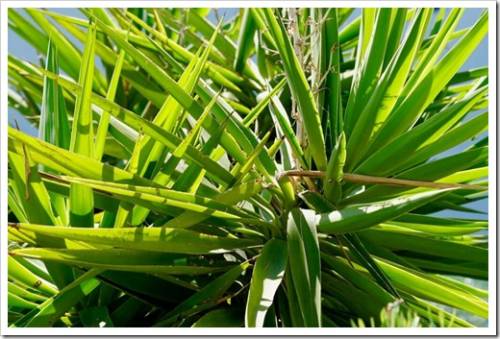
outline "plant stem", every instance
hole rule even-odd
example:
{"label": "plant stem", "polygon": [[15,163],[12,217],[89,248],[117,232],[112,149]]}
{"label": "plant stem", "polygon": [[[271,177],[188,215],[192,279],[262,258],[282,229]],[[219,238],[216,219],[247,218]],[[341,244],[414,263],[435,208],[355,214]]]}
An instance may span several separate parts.
{"label": "plant stem", "polygon": [[[441,189],[452,188],[459,188],[473,190],[487,190],[486,186],[468,184],[448,183],[443,183],[428,181],[414,180],[390,178],[355,174],[349,173],[343,173],[343,180],[354,183],[367,184],[376,184],[394,186],[428,187]],[[304,177],[311,178],[311,177],[320,178],[325,175],[325,171],[299,170],[289,170],[279,174],[279,177],[284,176]]]}

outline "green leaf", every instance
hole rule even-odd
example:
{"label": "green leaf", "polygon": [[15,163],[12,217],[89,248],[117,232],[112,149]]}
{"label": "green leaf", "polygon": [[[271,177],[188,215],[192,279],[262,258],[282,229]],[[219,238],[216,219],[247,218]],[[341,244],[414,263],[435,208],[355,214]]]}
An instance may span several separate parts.
{"label": "green leaf", "polygon": [[156,327],[171,325],[173,322],[178,321],[189,315],[197,313],[218,304],[221,297],[234,283],[235,281],[249,266],[249,262],[244,262],[228,271],[220,276],[214,279],[199,291],[178,305],[164,316],[162,320],[155,324]]}
{"label": "green leaf", "polygon": [[[134,299],[141,301],[141,304],[152,305],[161,307],[167,304],[178,304],[191,295],[198,290],[198,286],[188,283],[189,288],[171,282],[169,278],[176,278],[169,275],[153,275],[141,273],[120,271],[103,271],[98,277],[110,287],[124,291]],[[122,309],[115,312],[125,317],[123,318],[118,318],[113,315],[114,324],[120,323],[130,317],[129,313],[124,315]],[[137,310],[129,310],[131,313],[139,311]],[[128,309],[127,303],[123,308]],[[132,305],[137,305],[137,303],[132,303]],[[130,318],[133,319],[134,315]]]}
{"label": "green leaf", "polygon": [[80,319],[85,327],[100,327],[98,328],[107,327],[114,327],[113,322],[110,317],[107,307],[91,307],[83,309],[80,313]]}
{"label": "green leaf", "polygon": [[406,214],[390,222],[389,225],[395,225],[424,233],[439,235],[463,235],[475,233],[488,228],[488,224],[486,221],[478,220],[465,220],[450,218],[441,218],[412,214]]}
{"label": "green leaf", "polygon": [[407,157],[403,163],[398,167],[405,169],[431,158],[431,157],[460,144],[465,141],[479,135],[488,128],[488,111],[451,129],[443,135],[437,140],[432,143],[422,147]]}
{"label": "green leaf", "polygon": [[182,158],[187,149],[188,145],[193,144],[198,135],[204,121],[209,114],[211,110],[217,99],[216,95],[205,108],[204,112],[202,114],[198,119],[193,127],[188,134],[177,147],[172,153],[172,155],[178,158]]}
{"label": "green leaf", "polygon": [[[480,147],[425,163],[421,165],[413,167],[396,175],[395,178],[402,179],[409,179],[429,181],[435,181],[462,170],[473,168],[487,159],[488,153],[487,147]],[[346,199],[344,202],[349,203],[376,201],[383,197],[399,194],[410,189],[407,187],[400,187],[380,186],[371,186],[365,191]]]}
{"label": "green leaf", "polygon": [[[197,9],[193,9],[188,11],[187,16],[187,21],[194,31],[198,31],[207,39],[213,35],[216,29],[215,25],[209,20]],[[223,53],[229,60],[233,60],[234,56],[236,52],[236,47],[235,43],[224,34],[217,34],[214,43],[215,47]],[[206,12],[204,14],[212,9],[201,9]]]}
{"label": "green leaf", "polygon": [[[132,159],[132,163],[131,170],[136,171],[143,176],[151,161],[152,162],[158,161],[164,147],[162,144],[155,144],[155,140],[145,134],[136,145]],[[185,116],[182,112],[182,105],[172,96],[167,97],[153,121],[153,123],[164,128],[168,132],[173,133],[181,127]],[[208,54],[211,49],[212,40],[207,48],[198,50],[197,55],[193,57],[179,79],[178,84],[188,94],[192,93],[198,81],[207,62]]]}
{"label": "green leaf", "polygon": [[243,124],[246,126],[250,126],[260,115],[264,110],[265,108],[278,93],[280,91],[281,91],[286,83],[286,79],[284,77],[272,90],[265,92],[261,93],[261,95],[265,93],[267,94],[263,99],[259,101],[257,105],[247,114],[243,120]]}
{"label": "green leaf", "polygon": [[[293,131],[292,124],[288,116],[285,108],[278,98],[273,97],[271,102],[270,111],[272,115],[273,120],[277,126],[280,126],[278,130],[280,134],[284,136],[288,143],[283,146],[287,149],[288,144],[290,149],[289,153],[292,153],[302,166],[307,166],[305,158],[304,152],[300,144],[299,140]],[[288,164],[289,169],[293,168],[292,164]],[[285,159],[283,162],[285,163]]]}
{"label": "green leaf", "polygon": [[[249,199],[262,191],[263,187],[259,179],[254,181],[248,181],[232,188],[220,194],[213,199],[215,202],[227,205],[236,204],[239,202]],[[168,221],[164,226],[179,228],[187,228],[202,222],[208,218],[208,216],[188,211],[186,211],[178,216]]]}
{"label": "green leaf", "polygon": [[[32,153],[28,151],[28,148],[23,146],[20,151],[23,156],[8,152],[8,156],[10,168],[10,175],[13,180],[13,188],[10,192],[16,191],[16,196],[9,194],[12,198],[16,200],[25,213],[27,218],[26,222],[40,223],[50,225],[62,225],[62,221],[55,214],[51,204],[51,197],[40,177],[37,166],[33,162]],[[46,266],[57,286],[61,288],[73,279],[73,273],[67,268],[52,264]],[[47,246],[64,246],[64,241],[56,240],[45,237],[37,237],[38,242]]]}
{"label": "green leaf", "polygon": [[8,283],[8,289],[9,293],[11,293],[19,297],[29,301],[35,302],[41,302],[45,301],[47,297],[41,295],[36,293],[33,293],[29,291],[10,281]]}
{"label": "green leaf", "polygon": [[464,294],[429,280],[425,278],[425,275],[393,263],[390,263],[384,260],[376,260],[381,267],[396,285],[400,289],[413,293],[424,298],[448,305],[454,307],[470,312],[484,318],[488,318],[488,312],[487,303],[481,299],[473,296]]}
{"label": "green leaf", "polygon": [[488,26],[488,14],[484,12],[473,27],[467,33],[432,69],[406,97],[380,129],[379,132],[373,140],[368,151],[375,150],[388,143],[403,132],[412,127],[428,105],[435,99],[438,94],[449,81],[476,48],[487,32]]}
{"label": "green leaf", "polygon": [[[95,26],[91,25],[88,32],[87,39],[82,60],[82,66],[79,77],[78,83],[82,90],[77,93],[75,107],[70,146],[70,151],[90,157],[93,157],[94,151],[94,138],[91,102],[92,84],[94,69],[94,50],[96,35],[96,31]],[[69,206],[70,208],[70,223],[75,226],[89,227],[93,225],[93,213],[94,207],[92,190],[90,188],[75,184],[71,186]]]}
{"label": "green leaf", "polygon": [[[394,108],[397,100],[401,93],[424,34],[429,20],[432,13],[432,9],[420,9],[403,44],[392,58],[385,71],[381,74],[380,79],[373,90],[371,97],[366,97],[366,103],[358,103],[358,108],[361,112],[358,117],[350,134],[348,146],[348,152],[349,156],[347,168],[352,169],[365,156],[364,152],[368,146],[373,134],[375,134]],[[394,43],[389,40],[389,44]],[[364,108],[359,107],[362,104]]]}
{"label": "green leaf", "polygon": [[355,232],[395,218],[404,214],[441,197],[448,193],[450,190],[437,190],[427,192],[399,197],[381,202],[355,206],[346,208],[326,214],[321,214],[317,216],[318,230],[325,233],[334,234],[339,234]]}
{"label": "green leaf", "polygon": [[387,304],[394,301],[394,296],[392,296],[366,275],[362,273],[362,269],[358,266],[352,267],[353,263],[350,265],[343,260],[342,259],[323,254],[322,258],[327,265],[333,269],[336,273],[352,282],[355,287],[360,289],[369,294],[373,299],[377,300],[377,303]]}
{"label": "green leaf", "polygon": [[31,222],[57,225],[60,224],[52,208],[49,194],[45,186],[41,181],[36,165],[32,161],[31,152],[30,154],[24,146],[19,155],[11,152],[8,153],[9,164],[11,169],[9,174],[12,180],[13,188],[17,194],[16,201],[22,206],[23,210],[26,214],[27,219]]}
{"label": "green leaf", "polygon": [[79,300],[88,295],[99,285],[99,281],[93,277],[101,271],[95,270],[91,270],[81,275],[68,285],[56,295],[48,299],[43,303],[38,306],[24,317],[15,323],[13,327],[50,327],[70,308],[76,304]]}
{"label": "green leaf", "polygon": [[[64,61],[63,65],[67,65],[70,67],[66,70],[70,76],[76,79],[82,67],[83,63],[85,63],[85,56],[80,55],[79,50],[74,45],[62,32],[57,26],[51,23],[45,15],[47,14],[43,10],[36,8],[29,8],[25,10],[44,31],[48,33],[51,39],[53,39],[59,50]],[[98,70],[96,70],[94,79],[92,80],[94,88],[103,94],[106,87],[106,80],[102,73]],[[86,22],[87,25],[92,25],[90,24]]]}
{"label": "green leaf", "polygon": [[[43,94],[43,98],[40,119],[40,123],[39,134],[40,138],[59,147],[68,149],[70,142],[70,132],[67,112],[63,95],[62,90],[54,80],[44,76]],[[59,71],[57,48],[50,39],[47,51],[46,69],[58,75]]]}
{"label": "green leaf", "polygon": [[346,139],[343,131],[336,142],[327,166],[323,185],[323,189],[325,197],[331,202],[335,204],[341,199],[342,195],[342,191],[341,184],[343,176],[343,170],[346,158]]}
{"label": "green leaf", "polygon": [[391,14],[391,29],[389,34],[388,41],[386,48],[385,56],[384,61],[384,67],[386,67],[396,52],[401,42],[401,37],[403,33],[407,19],[408,13],[408,9],[401,8]]}
{"label": "green leaf", "polygon": [[[33,8],[27,8],[26,12],[42,30],[44,32],[50,36],[50,38],[62,53],[63,59],[63,64],[66,69],[65,69],[73,78],[77,78],[79,71],[82,58],[75,46],[69,42],[65,36],[53,25],[50,22],[43,14],[40,10]],[[44,46],[48,46],[46,42]],[[41,52],[45,52],[43,49]]]}
{"label": "green leaf", "polygon": [[[104,111],[101,115],[95,138],[95,147],[94,156],[97,160],[101,160],[104,151],[110,118],[109,112]],[[110,101],[114,100],[119,83],[121,72],[124,62],[125,58],[125,54],[123,50],[120,53],[113,72],[106,97]]]}
{"label": "green leaf", "polygon": [[37,304],[33,302],[26,300],[19,296],[14,294],[9,291],[8,294],[8,303],[9,307],[19,308],[24,309],[33,309],[37,307]]}
{"label": "green leaf", "polygon": [[257,241],[248,239],[228,238],[215,236],[182,229],[176,229],[163,227],[143,228],[145,227],[135,228],[97,229],[96,228],[82,229],[71,227],[52,227],[30,224],[15,224],[17,228],[57,238],[75,240],[91,243],[115,246],[122,248],[160,252],[194,254],[223,253],[239,248],[243,248],[260,245]]}
{"label": "green leaf", "polygon": [[127,249],[108,249],[104,248],[92,249],[61,249],[39,248],[26,248],[12,251],[12,255],[44,261],[64,263],[71,266],[133,272],[142,272],[152,274],[164,274],[181,275],[186,274],[190,275],[205,274],[225,270],[225,267],[207,266],[200,266],[204,263],[182,256],[155,252],[135,251]]}
{"label": "green leaf", "polygon": [[[488,271],[487,213],[472,206],[488,197],[488,66],[470,69],[465,62],[486,39],[489,13],[479,13],[477,22],[464,26],[460,19],[467,9],[397,8],[251,8],[237,10],[231,18],[218,19],[215,9],[149,8],[83,8],[76,14],[44,9],[9,9],[9,29],[40,54],[40,63],[24,60],[14,49],[8,59],[8,108],[17,112],[8,129],[8,200],[9,300],[8,325],[14,327],[176,327],[223,326],[286,327],[409,326],[470,327],[482,325],[487,314],[489,292],[469,284],[471,278],[486,286]],[[80,227],[68,213],[80,204],[87,209],[85,227]],[[94,201],[75,195],[74,185],[84,188]],[[447,210],[469,213],[466,218],[445,217]],[[31,130],[14,128],[16,119]],[[56,127],[58,118],[67,126]],[[38,139],[30,132],[39,129]]]}
{"label": "green leaf", "polygon": [[[95,104],[106,110],[135,129],[146,132],[153,138],[172,149],[181,142],[178,139],[163,129],[145,120],[128,110],[93,93],[92,98]],[[230,119],[230,113],[217,104],[214,107],[214,113],[221,122],[224,121],[228,123],[228,129],[250,153],[258,141],[248,129],[243,130],[238,125],[234,119]],[[189,146],[186,155],[190,156],[195,153],[197,154],[192,160],[199,163],[206,162],[202,166],[208,169],[215,166],[217,170],[207,172],[211,175],[227,177],[228,172],[221,166],[215,162],[209,159]],[[240,162],[243,162],[245,158],[234,138],[226,133],[221,136],[221,143],[231,155],[237,157]],[[69,90],[74,91],[79,91],[79,86],[55,75],[50,73],[44,73],[58,80],[60,84]],[[207,129],[210,133],[219,134],[219,124],[208,116],[205,120]],[[273,163],[266,152],[261,152],[258,158],[258,166],[264,159],[267,163],[266,166],[267,170],[272,172]],[[202,114],[202,108],[195,100],[188,107],[196,106],[191,113],[196,118]],[[215,93],[210,94],[206,88],[202,88],[204,98],[208,96],[212,97]],[[220,97],[217,101],[223,101]],[[237,149],[236,153],[232,152]]]}
{"label": "green leaf", "polygon": [[276,18],[272,8],[266,8],[264,9],[259,9],[265,19],[269,31],[272,36],[275,43],[281,56],[287,77],[289,86],[295,99],[297,102],[307,135],[308,139],[308,146],[318,169],[325,169],[327,164],[324,136],[321,126],[320,116],[313,98],[312,93],[305,76],[302,68],[295,53],[287,32],[282,22]]}
{"label": "green leaf", "polygon": [[[260,142],[258,136],[250,129],[244,126],[240,120],[235,117],[236,113],[224,99],[222,96],[219,96],[213,110],[214,115],[216,119],[212,123],[217,127],[212,129],[212,135],[217,135],[221,125],[226,125],[226,133],[221,134],[220,144],[228,151],[226,152],[235,157],[240,164],[244,163]],[[276,163],[269,156],[266,152],[260,152],[256,160],[256,166],[262,173],[266,172],[272,175],[276,172]],[[206,104],[218,93],[205,82],[201,80],[201,86],[197,87],[197,92]],[[229,134],[231,137],[231,149],[227,143]],[[233,148],[243,149],[236,154],[232,149]]]}
{"label": "green leaf", "polygon": [[330,141],[333,144],[340,135],[344,124],[342,99],[341,92],[341,79],[340,62],[341,52],[339,34],[339,10],[334,8],[326,9],[325,17],[324,30],[323,34],[325,34],[324,40],[325,40],[324,52],[327,67],[326,71],[327,77],[325,81],[327,89],[325,94],[327,98],[327,103],[326,107],[328,114]]}
{"label": "green leaf", "polygon": [[[235,177],[234,184],[240,183],[251,170],[254,166],[258,157],[262,153],[267,153],[265,150],[265,146],[272,132],[267,132],[264,136],[260,141],[251,154],[249,154],[248,159],[243,163],[241,167],[239,166],[235,166],[231,174]],[[268,176],[268,174],[264,169],[264,173],[261,173],[265,176]]]}
{"label": "green leaf", "polygon": [[345,111],[345,131],[349,137],[353,132],[356,120],[356,116],[361,109],[362,105],[364,106],[376,88],[377,80],[381,76],[384,58],[389,36],[388,32],[391,24],[390,18],[392,11],[398,10],[388,8],[372,9],[364,8],[362,15],[363,20],[360,32],[361,48],[357,51],[356,67],[351,90]]}
{"label": "green leaf", "polygon": [[[116,182],[133,183],[141,184],[152,186],[150,181],[134,175],[117,167],[102,163],[94,159],[71,152],[57,147],[30,136],[15,129],[9,127],[9,147],[18,154],[23,154],[23,145],[29,150],[29,154],[33,162],[42,164],[57,172],[76,177],[80,177],[101,180],[108,178],[113,178]],[[39,182],[38,179],[32,182]],[[39,223],[49,223],[40,221]]]}
{"label": "green leaf", "polygon": [[362,17],[358,16],[357,18],[354,18],[351,22],[347,23],[345,27],[339,32],[339,43],[344,44],[350,41],[358,35],[360,28],[361,23],[362,21]]}
{"label": "green leaf", "polygon": [[238,45],[234,62],[234,68],[237,72],[241,71],[246,63],[246,61],[249,57],[252,50],[253,42],[253,38],[255,34],[256,27],[252,16],[249,9],[245,8],[246,9],[242,9],[243,15],[238,41]]}
{"label": "green leaf", "polygon": [[287,260],[287,247],[286,242],[276,239],[271,239],[266,244],[256,262],[253,272],[247,302],[245,317],[245,327],[263,327],[266,314],[273,301],[275,293],[280,285],[286,270]]}
{"label": "green leaf", "polygon": [[429,237],[416,234],[402,233],[395,231],[374,229],[362,232],[361,236],[369,239],[373,243],[381,245],[391,250],[398,251],[402,250],[427,255],[463,261],[470,261],[478,263],[487,263],[488,251],[482,248],[449,241],[429,238]]}
{"label": "green leaf", "polygon": [[378,284],[386,289],[390,293],[395,297],[399,297],[398,293],[394,287],[391,282],[380,268],[367,250],[360,237],[356,234],[346,234],[344,237],[347,242],[349,248],[358,260],[358,262],[366,268],[378,283]]}
{"label": "green leaf", "polygon": [[31,288],[33,288],[47,295],[52,296],[58,292],[57,288],[50,283],[37,276],[30,271],[9,255],[8,258],[8,272],[10,277],[19,281]]}
{"label": "green leaf", "polygon": [[221,308],[208,312],[196,321],[192,326],[193,327],[243,327],[243,322],[240,316],[237,311],[229,308]]}
{"label": "green leaf", "polygon": [[287,239],[291,277],[304,322],[304,326],[309,327],[317,327],[321,325],[321,287],[320,276],[321,272],[319,246],[316,231],[316,225],[314,219],[311,215],[305,216],[300,209],[296,208],[289,212],[287,224]]}
{"label": "green leaf", "polygon": [[171,94],[184,108],[198,116],[204,111],[198,103],[184,90],[156,63],[145,54],[136,48],[125,39],[123,37],[117,30],[109,27],[97,19],[96,21],[97,26],[110,37],[138,64],[165,90]]}
{"label": "green leaf", "polygon": [[[39,138],[62,148],[68,149],[70,144],[70,131],[67,111],[66,110],[65,101],[62,90],[56,82],[48,77],[44,77],[42,106],[40,115],[39,130]],[[50,39],[47,51],[46,69],[56,74],[59,74],[59,66],[57,48]],[[51,195],[52,204],[62,223],[68,224],[66,200],[62,197],[58,195]]]}
{"label": "green leaf", "polygon": [[384,176],[392,173],[398,166],[401,162],[405,162],[405,154],[414,154],[414,152],[436,141],[452,126],[463,118],[472,108],[484,93],[487,88],[481,88],[480,90],[472,92],[463,99],[454,104],[450,105],[440,112],[414,128],[398,137],[388,144],[372,154],[355,170],[359,173],[367,173],[374,175]]}
{"label": "green leaf", "polygon": [[[100,96],[93,94],[92,97],[93,102],[126,124],[149,135],[152,138],[161,143],[173,151],[181,142],[179,139],[162,128],[144,119],[132,112]],[[188,147],[186,154],[193,161],[206,168],[208,172],[223,180],[223,182],[230,182],[232,178],[227,170],[192,147]],[[52,74],[47,74],[58,80],[61,85],[69,90],[78,91],[79,86]],[[205,121],[209,120],[208,117]]]}
{"label": "green leaf", "polygon": [[243,217],[249,217],[247,214],[233,208],[229,205],[218,203],[212,199],[200,197],[193,194],[179,191],[143,186],[126,185],[100,181],[68,177],[58,177],[62,180],[71,183],[78,183],[92,188],[99,191],[108,193],[117,196],[122,200],[132,202],[167,214],[172,213],[177,214],[175,209],[167,208],[162,208],[167,206],[176,207],[182,210],[188,211],[192,211],[215,217],[237,220]]}
{"label": "green leaf", "polygon": [[428,46],[424,48],[425,44],[423,44],[423,54],[420,58],[413,74],[410,78],[402,93],[402,99],[412,90],[416,87],[419,83],[431,70],[451,39],[454,32],[464,12],[463,8],[453,8],[449,13],[445,21],[440,28],[437,34],[431,37],[426,41]]}
{"label": "green leaf", "polygon": [[[41,53],[45,53],[49,42],[49,39],[45,33],[41,31],[37,28],[26,18],[21,14],[19,10],[13,9],[9,9],[8,11],[9,27],[12,29],[34,47]],[[64,62],[63,67],[68,66]]]}

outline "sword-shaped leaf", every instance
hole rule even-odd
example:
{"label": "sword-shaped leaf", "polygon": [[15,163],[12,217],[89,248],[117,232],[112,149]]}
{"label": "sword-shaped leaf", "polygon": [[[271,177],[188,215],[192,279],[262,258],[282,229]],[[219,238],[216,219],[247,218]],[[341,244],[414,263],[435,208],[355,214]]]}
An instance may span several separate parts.
{"label": "sword-shaped leaf", "polygon": [[[70,151],[89,157],[93,157],[94,151],[94,141],[93,122],[91,102],[92,85],[94,70],[94,49],[96,37],[96,29],[92,24],[89,28],[83,56],[82,59],[78,83],[80,87],[80,91],[76,95],[75,109],[70,144]],[[94,209],[93,194],[91,189],[77,184],[71,185],[69,202],[70,212],[70,223],[75,226],[84,226],[89,227],[93,225],[93,213]]]}
{"label": "sword-shaped leaf", "polygon": [[315,220],[311,214],[305,216],[300,209],[296,208],[289,212],[287,224],[287,239],[291,277],[304,323],[304,327],[317,327],[321,326],[321,283],[320,279],[321,271],[320,255]]}
{"label": "sword-shaped leaf", "polygon": [[216,305],[220,302],[219,300],[235,281],[249,266],[249,262],[244,262],[211,281],[199,291],[181,303],[165,315],[165,317],[155,324],[155,327],[172,325],[176,321],[180,321],[186,316],[200,312]]}
{"label": "sword-shaped leaf", "polygon": [[321,118],[313,98],[312,92],[306,79],[306,77],[295,53],[287,32],[281,20],[275,16],[272,8],[266,8],[264,9],[259,9],[266,21],[267,28],[272,36],[275,43],[282,58],[283,64],[287,77],[289,86],[295,99],[297,102],[307,135],[308,141],[308,146],[311,150],[311,154],[318,168],[324,170],[327,164],[325,145],[324,134],[321,128]]}
{"label": "sword-shaped leaf", "polygon": [[318,230],[325,233],[336,234],[350,233],[374,226],[380,223],[393,219],[441,197],[450,192],[446,189],[432,191],[411,195],[399,197],[389,200],[356,206],[348,207],[326,214],[321,214],[317,216],[317,220]]}
{"label": "sword-shaped leaf", "polygon": [[286,241],[277,239],[272,239],[264,246],[253,270],[247,302],[245,316],[245,327],[263,327],[267,311],[273,302],[274,296],[282,280],[285,273],[288,258]]}
{"label": "sword-shaped leaf", "polygon": [[24,230],[60,239],[66,239],[87,242],[93,244],[98,244],[114,246],[121,248],[159,252],[193,254],[225,253],[235,249],[257,246],[261,243],[255,240],[214,236],[189,230],[160,227],[119,228],[111,229],[99,228],[53,227],[31,224],[15,224],[13,227]]}
{"label": "sword-shaped leaf", "polygon": [[227,269],[227,266],[203,266],[203,262],[199,260],[194,260],[185,256],[155,252],[139,251],[124,249],[110,249],[106,248],[90,249],[62,249],[40,248],[25,248],[11,251],[11,255],[18,256],[30,259],[36,259],[46,262],[57,262],[77,267],[94,268],[132,272],[140,272],[152,274],[191,275],[206,274]]}

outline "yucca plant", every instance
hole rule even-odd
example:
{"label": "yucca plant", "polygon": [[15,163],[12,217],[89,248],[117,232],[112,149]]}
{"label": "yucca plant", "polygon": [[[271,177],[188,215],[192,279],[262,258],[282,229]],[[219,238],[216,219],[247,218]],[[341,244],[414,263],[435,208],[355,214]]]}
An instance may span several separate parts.
{"label": "yucca plant", "polygon": [[[63,15],[55,9],[9,9],[9,28],[38,50],[41,64],[30,63],[14,55],[9,55],[9,104],[39,130],[38,139],[15,124],[8,129],[9,207],[8,309],[10,327],[78,326],[201,327],[263,327],[444,326],[473,327],[469,321],[456,316],[454,309],[488,319],[487,291],[461,282],[456,276],[487,280],[488,244],[484,214],[471,218],[437,217],[436,212],[451,210],[478,213],[466,204],[487,198],[488,144],[487,132],[488,69],[461,69],[487,33],[487,11],[471,27],[456,29],[464,9],[365,8],[360,11],[346,8],[243,8],[231,19],[213,20],[211,10],[191,8],[79,9],[84,16]],[[402,316],[380,314],[395,304]]]}

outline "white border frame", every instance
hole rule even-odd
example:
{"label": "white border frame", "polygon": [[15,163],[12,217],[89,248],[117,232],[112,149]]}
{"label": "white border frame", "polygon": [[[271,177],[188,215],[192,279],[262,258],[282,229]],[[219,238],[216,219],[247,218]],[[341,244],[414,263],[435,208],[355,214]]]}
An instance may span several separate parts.
{"label": "white border frame", "polygon": [[[0,331],[2,335],[115,335],[119,336],[172,335],[216,335],[220,336],[237,335],[387,335],[450,335],[454,336],[471,335],[496,335],[497,323],[496,304],[497,300],[496,243],[496,206],[496,129],[497,125],[496,96],[496,1],[354,1],[258,1],[251,0],[241,1],[218,0],[214,1],[95,1],[24,1],[2,0],[0,4],[0,31],[1,35],[0,56],[0,108],[1,112],[0,119],[0,182],[1,222],[0,231],[1,269],[0,273],[1,303]],[[261,328],[255,329],[241,328],[11,328],[7,327],[7,255],[8,242],[7,237],[7,165],[8,87],[7,66],[8,44],[8,8],[36,7],[61,8],[97,7],[204,7],[208,5],[219,8],[252,7],[305,7],[306,2],[308,7],[438,7],[487,8],[489,13],[488,48],[489,86],[489,201],[488,205],[489,235],[489,281],[488,285],[489,295],[489,327],[468,329],[460,328],[364,328]]]}

